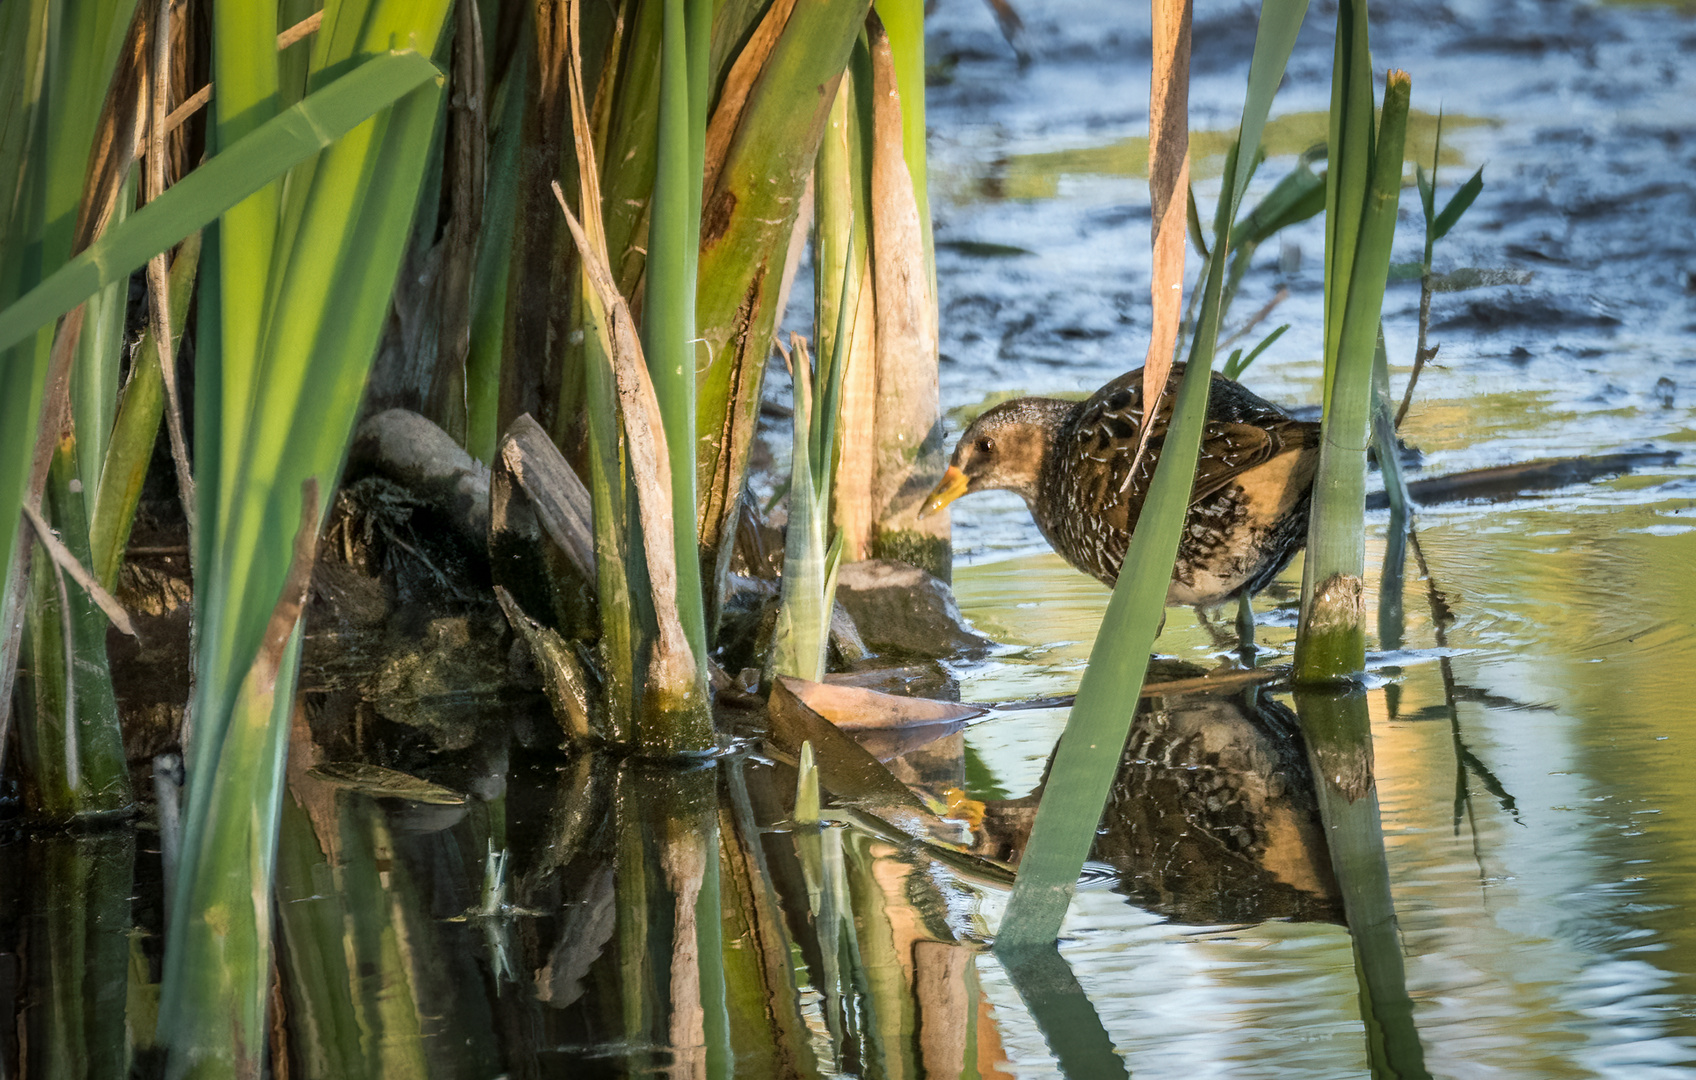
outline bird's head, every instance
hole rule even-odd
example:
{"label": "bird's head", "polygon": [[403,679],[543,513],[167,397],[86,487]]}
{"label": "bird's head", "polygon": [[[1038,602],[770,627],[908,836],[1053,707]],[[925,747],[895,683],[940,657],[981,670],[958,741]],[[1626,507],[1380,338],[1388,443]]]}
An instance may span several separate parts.
{"label": "bird's head", "polygon": [[932,514],[965,494],[985,490],[1001,489],[1014,491],[1030,501],[1036,497],[1038,482],[1049,448],[1059,428],[1074,403],[1044,398],[1020,398],[994,407],[977,418],[959,438],[947,470],[920,510],[920,517]]}

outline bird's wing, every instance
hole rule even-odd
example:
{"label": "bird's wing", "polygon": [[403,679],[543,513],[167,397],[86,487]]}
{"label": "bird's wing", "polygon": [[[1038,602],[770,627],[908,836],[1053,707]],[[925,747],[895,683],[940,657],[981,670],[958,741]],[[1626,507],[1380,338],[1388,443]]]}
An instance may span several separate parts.
{"label": "bird's wing", "polygon": [[[1077,463],[1076,486],[1081,494],[1095,497],[1097,505],[1107,510],[1127,503],[1141,505],[1168,431],[1175,394],[1165,394],[1155,415],[1147,452],[1136,464],[1136,476],[1129,476],[1143,414],[1140,392],[1123,378],[1111,383],[1086,404],[1073,431],[1073,458]],[[1271,459],[1283,445],[1277,431],[1251,423],[1209,420],[1204,428],[1191,504],[1219,491],[1237,476]]]}
{"label": "bird's wing", "polygon": [[1270,460],[1281,448],[1281,440],[1275,431],[1251,424],[1228,422],[1208,422],[1205,427],[1199,454],[1196,480],[1191,499],[1192,505],[1217,492],[1243,473]]}

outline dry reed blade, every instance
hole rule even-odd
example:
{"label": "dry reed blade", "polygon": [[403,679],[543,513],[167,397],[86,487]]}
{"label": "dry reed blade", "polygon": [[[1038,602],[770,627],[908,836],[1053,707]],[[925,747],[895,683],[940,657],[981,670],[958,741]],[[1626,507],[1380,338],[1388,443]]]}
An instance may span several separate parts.
{"label": "dry reed blade", "polygon": [[585,272],[604,313],[609,357],[612,361],[631,462],[630,475],[636,488],[640,530],[658,628],[657,639],[649,667],[650,691],[688,696],[696,681],[696,664],[677,612],[677,581],[670,499],[670,464],[666,454],[663,421],[631,316],[606,262],[566,203],[557,180],[552,187],[583,260]]}
{"label": "dry reed blade", "polygon": [[[165,421],[176,475],[179,499],[187,524],[191,556],[197,549],[198,531],[194,480],[185,436],[171,320],[170,283],[166,254],[162,251],[147,262],[150,324],[159,359],[165,394]],[[167,138],[165,122],[169,95],[171,63],[169,26],[172,0],[158,0],[152,66],[151,120],[146,159],[149,201],[165,193]]]}
{"label": "dry reed blade", "polygon": [[[1155,0],[1152,8],[1153,44],[1149,126],[1149,183],[1151,200],[1153,267],[1151,282],[1153,325],[1143,370],[1142,395],[1144,417],[1155,416],[1168,380],[1181,320],[1189,180],[1188,137],[1188,98],[1192,0]],[[1141,424],[1127,482],[1138,473],[1138,464],[1146,450],[1153,424]]]}
{"label": "dry reed blade", "polygon": [[77,583],[97,605],[116,629],[132,638],[140,638],[123,606],[85,569],[59,539],[57,535],[34,507],[26,503],[23,507],[24,515],[31,525],[38,540],[61,572]]}

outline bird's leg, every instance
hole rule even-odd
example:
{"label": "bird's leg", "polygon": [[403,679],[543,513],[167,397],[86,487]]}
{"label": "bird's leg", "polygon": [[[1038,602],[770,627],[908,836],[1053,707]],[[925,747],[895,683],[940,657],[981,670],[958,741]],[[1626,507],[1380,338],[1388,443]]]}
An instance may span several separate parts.
{"label": "bird's leg", "polygon": [[1236,618],[1239,652],[1245,665],[1253,668],[1255,650],[1255,618],[1250,596],[1246,590],[1239,596]]}

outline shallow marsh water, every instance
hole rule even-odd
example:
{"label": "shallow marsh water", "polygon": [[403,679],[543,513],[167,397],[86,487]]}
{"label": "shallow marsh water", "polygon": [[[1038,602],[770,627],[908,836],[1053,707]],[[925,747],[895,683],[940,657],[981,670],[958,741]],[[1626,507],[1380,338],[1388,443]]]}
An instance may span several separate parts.
{"label": "shallow marsh water", "polygon": [[[993,933],[1005,894],[994,884],[852,822],[819,830],[789,821],[796,773],[784,760],[742,759],[691,775],[532,755],[494,736],[434,754],[377,725],[383,760],[473,796],[460,808],[372,798],[313,774],[308,722],[294,755],[280,851],[279,939],[287,1028],[275,1037],[294,1075],[492,1077],[697,1072],[728,1045],[738,1075],[1356,1077],[1372,1071],[1353,941],[1343,924],[1305,763],[1285,755],[1288,695],[1167,702],[1138,722],[1099,851],[1073,906],[1060,949],[1082,994],[1027,997],[981,943]],[[1437,297],[1434,339],[1443,346],[1403,430],[1428,475],[1544,457],[1646,447],[1687,452],[1679,464],[1510,503],[1425,509],[1405,565],[1400,642],[1378,642],[1368,694],[1385,876],[1399,926],[1392,941],[1428,1071],[1440,1077],[1696,1077],[1696,795],[1686,766],[1696,742],[1696,195],[1695,20],[1687,6],[1475,2],[1377,6],[1376,59],[1413,72],[1415,108],[1465,116],[1445,129],[1444,194],[1483,163],[1486,192],[1438,252],[1438,266],[1531,270],[1530,283]],[[1083,392],[1141,361],[1146,326],[1148,196],[1135,171],[1147,89],[1146,10],[1087,0],[1023,4],[1032,63],[1022,69],[975,0],[946,0],[932,21],[932,149],[942,307],[944,406],[971,405],[993,391]],[[25,932],[2,943],[0,1060],[54,1076],[147,1073],[161,921],[156,833],[0,845],[0,923]],[[1073,691],[1108,594],[1048,553],[1017,499],[981,495],[956,506],[956,592],[966,614],[1007,648],[953,672],[965,700],[1007,702]],[[973,847],[992,856],[1017,841],[1066,710],[999,711],[893,767],[939,800],[953,787],[987,804]],[[1272,400],[1310,407],[1317,400],[1321,238],[1316,223],[1263,250],[1234,310],[1239,319],[1289,288],[1267,325],[1294,324],[1245,380]],[[1234,125],[1254,23],[1249,4],[1198,4],[1194,126],[1221,132]],[[1330,9],[1316,4],[1279,100],[1260,191],[1288,169],[1328,91]],[[694,1009],[670,947],[714,873],[724,902],[723,996]],[[1289,651],[1298,568],[1262,596],[1260,638],[1275,660]],[[1209,667],[1219,651],[1188,612],[1173,610],[1160,649]],[[1385,308],[1392,360],[1411,355],[1417,286],[1397,285]],[[314,697],[308,717],[330,729],[342,705]],[[1399,259],[1416,257],[1416,221],[1406,212]],[[1381,519],[1368,542],[1373,568],[1386,550]]]}
{"label": "shallow marsh water", "polygon": [[[1412,72],[1415,110],[1462,113],[1466,123],[1445,126],[1440,197],[1483,164],[1485,192],[1437,253],[1437,270],[1471,266],[1532,271],[1529,283],[1435,297],[1433,341],[1442,345],[1402,430],[1430,475],[1542,458],[1643,448],[1687,451],[1678,465],[1509,503],[1426,508],[1415,524],[1425,568],[1409,553],[1398,651],[1378,651],[1369,703],[1386,858],[1424,1063],[1434,1076],[1641,1077],[1696,1075],[1696,794],[1686,768],[1696,737],[1696,381],[1696,117],[1686,56],[1696,39],[1689,10],[1649,5],[1454,3],[1374,6],[1375,63]],[[932,54],[958,53],[950,84],[932,94],[942,292],[945,406],[972,403],[988,389],[1085,391],[1140,361],[1147,324],[1147,191],[1134,175],[1145,69],[1111,62],[1146,47],[1141,18],[1082,0],[1031,13],[1033,65],[1022,79],[996,75],[994,27],[963,3],[946,8]],[[1099,886],[1078,893],[1061,947],[1135,1076],[1358,1076],[1368,1069],[1348,932],[1324,921],[1182,926]],[[1070,691],[1086,659],[1107,594],[1045,551],[1016,498],[988,495],[956,504],[957,596],[979,628],[1018,648],[960,678],[965,698],[1007,701]],[[1244,378],[1267,398],[1297,406],[1317,403],[1322,234],[1315,222],[1262,249],[1234,309],[1238,319],[1290,289],[1259,333],[1286,321],[1293,327]],[[1245,53],[1251,6],[1198,4],[1193,126],[1233,126]],[[995,785],[1016,797],[1036,783],[1065,711],[994,717],[967,734]],[[1322,107],[1330,51],[1316,10],[1299,45],[1272,119]],[[985,975],[1018,1075],[1051,1075],[1054,1058],[1009,985]],[[1392,284],[1385,324],[1398,392],[1413,350],[1418,287]],[[1261,599],[1261,642],[1288,652],[1299,565]],[[1171,612],[1161,650],[1203,662],[1218,650],[1187,612]],[[1418,260],[1417,198],[1407,190],[1396,260]],[[1260,168],[1262,189],[1294,164],[1289,145]],[[1368,567],[1383,564],[1383,519],[1369,538]],[[1027,249],[1028,255],[981,256],[985,242]],[[1439,634],[1428,589],[1453,617]]]}

